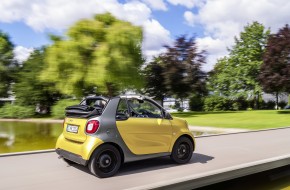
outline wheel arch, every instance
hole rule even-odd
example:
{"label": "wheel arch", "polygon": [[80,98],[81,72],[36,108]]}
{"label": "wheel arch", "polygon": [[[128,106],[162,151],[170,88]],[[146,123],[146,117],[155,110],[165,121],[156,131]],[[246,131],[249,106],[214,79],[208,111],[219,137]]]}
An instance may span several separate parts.
{"label": "wheel arch", "polygon": [[97,149],[101,146],[107,145],[108,144],[113,146],[118,149],[119,153],[120,151],[121,158],[121,162],[123,165],[124,161],[124,153],[121,147],[117,144],[113,142],[106,142],[104,143],[99,146],[95,148],[90,157],[90,161],[92,158],[92,157]]}
{"label": "wheel arch", "polygon": [[195,151],[195,140],[192,138],[193,137],[187,134],[184,134],[180,136],[174,141],[172,148],[171,149],[172,152],[172,149],[177,140],[183,137],[188,138],[191,142],[193,146],[193,151]]}

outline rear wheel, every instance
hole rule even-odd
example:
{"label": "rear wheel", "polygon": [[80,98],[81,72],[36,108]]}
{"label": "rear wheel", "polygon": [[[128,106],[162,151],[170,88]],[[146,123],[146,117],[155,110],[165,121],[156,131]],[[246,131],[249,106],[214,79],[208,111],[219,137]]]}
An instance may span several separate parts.
{"label": "rear wheel", "polygon": [[119,169],[121,165],[121,156],[119,150],[115,147],[111,145],[107,144],[105,144],[96,149],[88,165],[90,172],[98,177],[103,178],[110,177],[116,174]]}
{"label": "rear wheel", "polygon": [[187,163],[191,159],[193,152],[193,145],[190,139],[186,137],[181,137],[175,142],[171,155],[171,159],[175,162],[179,164],[183,164]]}

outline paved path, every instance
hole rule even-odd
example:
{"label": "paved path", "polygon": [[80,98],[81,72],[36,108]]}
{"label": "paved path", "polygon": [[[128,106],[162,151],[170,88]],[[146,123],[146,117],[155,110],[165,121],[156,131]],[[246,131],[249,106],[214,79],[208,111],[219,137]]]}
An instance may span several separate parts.
{"label": "paved path", "polygon": [[250,131],[251,130],[236,128],[224,128],[216,127],[200,126],[189,126],[190,131],[197,132],[202,132],[206,134],[213,134],[230,133],[234,133]]}
{"label": "paved path", "polygon": [[[183,165],[175,165],[166,157],[131,163],[126,164],[120,171],[117,176],[105,179],[100,179],[89,174],[87,169],[81,166],[75,165],[70,166],[58,159],[56,153],[52,152],[17,156],[10,156],[0,157],[0,190],[13,190],[17,189],[26,190],[40,190],[62,189],[79,190],[83,189],[90,190],[144,189],[159,187],[168,184],[195,179],[201,179],[206,176],[213,181],[219,179],[216,175],[220,175],[224,172],[235,171],[257,163],[262,163],[266,160],[274,160],[279,157],[290,158],[290,128],[258,132],[247,132],[245,133],[196,138],[197,148],[189,164]],[[274,166],[279,168],[279,163]]]}

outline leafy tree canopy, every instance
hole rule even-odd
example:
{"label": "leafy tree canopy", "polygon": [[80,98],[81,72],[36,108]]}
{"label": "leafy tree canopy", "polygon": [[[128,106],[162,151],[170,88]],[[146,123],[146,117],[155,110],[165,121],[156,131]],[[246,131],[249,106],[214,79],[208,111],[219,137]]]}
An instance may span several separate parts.
{"label": "leafy tree canopy", "polygon": [[45,53],[45,49],[36,49],[30,56],[27,61],[25,61],[17,74],[17,80],[15,84],[13,89],[15,93],[16,97],[16,101],[18,104],[25,105],[35,106],[38,104],[40,107],[40,109],[48,109],[57,99],[60,95],[51,82],[44,82],[39,80],[39,74],[43,69],[45,65],[44,62]]}
{"label": "leafy tree canopy", "polygon": [[270,31],[261,24],[257,22],[253,22],[252,24],[248,24],[240,34],[239,38],[235,38],[235,44],[229,51],[229,56],[218,60],[218,61],[211,75],[210,84],[212,90],[219,94],[235,98],[242,97],[248,98],[249,97],[258,98],[260,96],[261,90],[257,77],[259,73],[265,48]]}
{"label": "leafy tree canopy", "polygon": [[142,32],[141,28],[133,25],[128,22],[122,21],[115,18],[109,14],[96,15],[93,19],[85,19],[78,22],[67,31],[67,36],[63,39],[53,36],[54,44],[47,49],[47,55],[45,60],[47,64],[47,69],[45,69],[41,76],[41,80],[55,82],[57,88],[64,94],[73,94],[77,96],[83,96],[92,93],[99,93],[112,95],[116,89],[133,88],[137,88],[142,86],[142,79],[139,73],[139,70],[144,61],[141,54]]}
{"label": "leafy tree canopy", "polygon": [[8,92],[10,87],[10,83],[12,82],[13,76],[13,71],[15,68],[15,64],[13,52],[14,46],[10,40],[7,34],[4,33],[0,31],[0,97],[5,97],[9,96]]}
{"label": "leafy tree canopy", "polygon": [[259,75],[259,78],[264,91],[269,93],[276,94],[276,103],[278,106],[278,94],[282,92],[290,92],[290,30],[289,25],[286,25],[282,28],[275,34],[270,35],[267,45],[263,63],[261,66],[261,71]]}
{"label": "leafy tree canopy", "polygon": [[196,44],[194,38],[186,38],[186,36],[182,36],[177,38],[172,46],[166,46],[166,52],[162,54],[158,57],[148,64],[147,69],[146,78],[147,86],[147,92],[153,95],[156,94],[161,98],[167,95],[172,95],[178,98],[183,99],[188,97],[192,94],[201,94],[205,93],[205,82],[204,78],[205,74],[201,69],[202,64],[204,64],[205,60],[204,52],[199,52]]}
{"label": "leafy tree canopy", "polygon": [[146,93],[147,93],[151,96],[155,97],[156,99],[161,100],[161,104],[163,105],[163,100],[168,92],[165,85],[165,80],[163,75],[165,68],[164,68],[161,60],[160,57],[155,57],[146,67],[144,70],[146,84],[145,85]]}

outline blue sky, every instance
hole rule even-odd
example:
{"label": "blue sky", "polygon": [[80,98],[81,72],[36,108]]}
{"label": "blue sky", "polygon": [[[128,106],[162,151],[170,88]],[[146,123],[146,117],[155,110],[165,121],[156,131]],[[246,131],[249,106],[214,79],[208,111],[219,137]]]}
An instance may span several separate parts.
{"label": "blue sky", "polygon": [[171,44],[177,36],[185,34],[189,36],[195,35],[197,43],[200,48],[207,51],[208,55],[205,70],[212,69],[218,58],[227,55],[227,48],[233,45],[234,36],[238,36],[245,25],[254,21],[258,21],[266,26],[271,28],[272,32],[276,32],[280,28],[289,23],[290,19],[290,1],[286,0],[276,0],[275,2],[271,0],[230,0],[127,0],[1,0],[0,9],[0,30],[8,33],[12,42],[16,45],[15,54],[19,60],[25,60],[31,51],[35,48],[51,43],[47,34],[52,34],[63,35],[67,28],[74,24],[78,19],[90,18],[95,14],[109,12],[120,19],[126,20],[136,25],[143,27],[144,32],[143,51],[144,56],[150,59],[152,56],[157,55],[164,50],[163,46]]}

